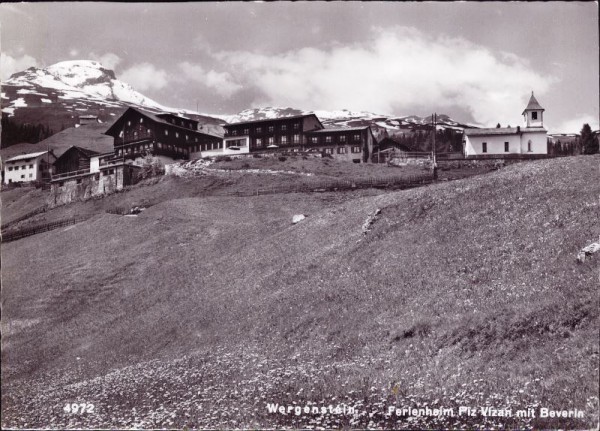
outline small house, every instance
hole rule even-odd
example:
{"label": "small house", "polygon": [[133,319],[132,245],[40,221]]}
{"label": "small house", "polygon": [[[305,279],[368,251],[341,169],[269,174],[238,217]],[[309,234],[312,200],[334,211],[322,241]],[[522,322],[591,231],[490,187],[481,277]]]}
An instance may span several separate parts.
{"label": "small house", "polygon": [[56,158],[51,150],[49,151],[30,153],[10,157],[4,163],[4,183],[6,184],[22,182],[49,181],[52,173],[52,166]]}

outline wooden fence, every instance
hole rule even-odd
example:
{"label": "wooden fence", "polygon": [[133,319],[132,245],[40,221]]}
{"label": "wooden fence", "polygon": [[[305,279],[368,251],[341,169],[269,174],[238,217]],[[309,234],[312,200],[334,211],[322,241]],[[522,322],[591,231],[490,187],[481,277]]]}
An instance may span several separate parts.
{"label": "wooden fence", "polygon": [[8,227],[13,225],[19,222],[29,218],[33,216],[46,211],[48,207],[44,206],[36,209],[4,224],[1,226],[1,230],[3,231],[7,229]]}
{"label": "wooden fence", "polygon": [[420,175],[396,177],[375,177],[352,180],[323,180],[313,181],[309,183],[291,184],[284,184],[268,187],[256,189],[255,191],[239,191],[227,193],[238,196],[251,196],[284,193],[303,193],[314,192],[337,191],[370,188],[386,188],[399,189],[416,187],[434,182],[431,174]]}
{"label": "wooden fence", "polygon": [[13,241],[40,233],[45,232],[67,226],[76,224],[77,223],[85,220],[88,218],[80,217],[76,217],[70,219],[62,220],[19,230],[11,232],[2,232],[2,237],[1,239],[2,243]]}
{"label": "wooden fence", "polygon": [[130,210],[124,207],[116,206],[114,207],[105,209],[105,212],[111,214],[119,215],[123,215],[130,214]]}

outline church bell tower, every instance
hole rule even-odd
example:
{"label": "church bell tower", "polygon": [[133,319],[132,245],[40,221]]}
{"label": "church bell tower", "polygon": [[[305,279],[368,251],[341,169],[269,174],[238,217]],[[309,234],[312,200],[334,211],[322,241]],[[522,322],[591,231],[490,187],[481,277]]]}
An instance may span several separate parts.
{"label": "church bell tower", "polygon": [[538,102],[534,96],[533,90],[531,96],[527,106],[523,112],[525,126],[526,128],[539,127],[543,127],[543,113],[545,110]]}

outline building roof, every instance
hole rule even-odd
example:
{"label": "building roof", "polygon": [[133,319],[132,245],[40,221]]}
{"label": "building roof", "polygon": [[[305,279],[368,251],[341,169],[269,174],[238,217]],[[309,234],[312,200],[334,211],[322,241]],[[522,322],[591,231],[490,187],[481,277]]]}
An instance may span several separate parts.
{"label": "building roof", "polygon": [[[123,129],[121,125],[124,121],[124,118],[129,111],[134,111],[148,118],[157,123],[159,123],[185,131],[209,136],[214,137],[220,137],[211,134],[173,124],[160,117],[162,116],[173,116],[177,118],[184,118],[168,113],[162,113],[156,114],[137,108],[129,107],[113,124],[105,133],[106,135],[113,136],[117,136]],[[189,119],[188,120],[198,123],[198,121]]]}
{"label": "building roof", "polygon": [[307,134],[320,133],[318,134],[335,132],[361,131],[370,128],[370,126],[360,126],[356,127],[346,127],[326,128],[317,130],[309,131],[306,132]]}
{"label": "building roof", "polygon": [[393,139],[389,137],[385,137],[385,138],[378,142],[378,147],[381,148],[393,149],[397,149],[408,152],[412,151],[412,150],[409,146],[396,141]]}
{"label": "building roof", "polygon": [[464,129],[464,134],[469,136],[488,135],[501,135],[516,134],[520,132],[520,128],[514,127],[502,127],[500,128],[494,128]]}
{"label": "building roof", "polygon": [[527,106],[523,112],[522,115],[527,111],[535,110],[539,110],[544,111],[545,109],[541,107],[541,106],[538,102],[534,96],[533,91],[532,92],[529,102]]}
{"label": "building roof", "polygon": [[190,121],[195,123],[199,123],[199,121],[186,117],[172,113],[157,113],[159,114],[154,114],[158,117],[168,117],[185,120]]}
{"label": "building roof", "polygon": [[546,132],[546,129],[542,127],[528,127],[530,128],[522,127],[504,127],[506,128],[500,127],[502,128],[492,128],[468,129],[464,129],[464,134],[468,136],[478,136],[501,135],[507,135],[523,133],[532,132]]}
{"label": "building roof", "polygon": [[40,152],[30,153],[14,156],[6,160],[6,162],[13,161],[35,158],[47,153],[47,151],[42,151],[44,152]]}
{"label": "building roof", "polygon": [[313,113],[308,114],[301,114],[297,115],[280,117],[272,118],[266,118],[257,120],[237,122],[235,123],[231,123],[223,125],[224,128],[227,128],[229,126],[235,126],[249,124],[254,124],[264,122],[277,121],[288,120],[299,119],[313,116],[320,122],[319,118]]}
{"label": "building roof", "polygon": [[71,151],[77,151],[83,154],[85,157],[90,158],[93,156],[100,154],[99,152],[85,148],[77,146],[72,145],[57,158],[57,160],[62,159],[65,155]]}

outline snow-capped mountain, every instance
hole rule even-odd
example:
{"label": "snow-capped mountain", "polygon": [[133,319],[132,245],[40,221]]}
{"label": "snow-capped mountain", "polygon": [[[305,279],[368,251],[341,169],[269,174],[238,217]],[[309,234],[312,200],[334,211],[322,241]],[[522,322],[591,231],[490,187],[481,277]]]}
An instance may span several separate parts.
{"label": "snow-capped mountain", "polygon": [[134,90],[131,86],[116,79],[114,72],[103,67],[100,63],[93,61],[64,61],[43,69],[31,68],[13,75],[10,79],[3,83],[3,93],[10,95],[16,89],[17,98],[11,100],[1,111],[13,114],[15,109],[28,106],[28,102],[58,103],[65,107],[82,108],[88,107],[85,101],[108,107],[122,107],[121,102],[159,110],[166,110],[162,105]]}
{"label": "snow-capped mountain", "polygon": [[[129,105],[154,112],[172,112],[196,119],[202,124],[204,131],[219,135],[224,134],[223,123],[259,120],[313,113],[321,120],[325,127],[346,127],[371,126],[376,138],[409,136],[419,131],[431,131],[432,117],[401,116],[363,111],[352,111],[345,109],[330,111],[320,110],[310,111],[294,108],[268,107],[248,109],[234,115],[223,115],[203,114],[186,110],[166,107],[138,92],[128,84],[118,80],[113,71],[106,68],[96,61],[80,60],[60,62],[45,68],[31,68],[12,75],[7,81],[2,83],[1,103],[2,113],[17,123],[34,125],[41,124],[50,128],[55,132],[77,125],[80,116],[93,114],[108,127]],[[438,116],[437,130],[452,130],[459,133],[466,127],[473,127],[457,122],[443,114]]]}
{"label": "snow-capped mountain", "polygon": [[[234,115],[223,115],[218,117],[230,123],[268,119],[314,113],[321,121],[325,127],[346,127],[371,126],[376,136],[386,135],[404,135],[420,130],[430,130],[433,122],[432,116],[422,117],[413,115],[409,116],[397,116],[386,114],[379,114],[366,111],[351,111],[346,109],[331,111],[318,110],[310,111],[293,108],[267,107],[261,108],[248,109]],[[466,128],[477,126],[457,122],[444,114],[437,114],[436,130],[444,130],[449,129],[460,132]]]}
{"label": "snow-capped mountain", "polygon": [[3,113],[20,123],[40,123],[48,125],[56,131],[75,125],[80,115],[96,115],[101,121],[109,123],[119,116],[128,106],[134,106],[154,112],[162,111],[183,114],[208,124],[218,125],[224,122],[216,118],[206,116],[190,111],[166,107],[136,91],[128,84],[117,79],[113,71],[102,66],[99,62],[86,60],[63,61],[42,69],[32,67],[24,71],[13,74],[8,80],[2,83],[1,104]]}

